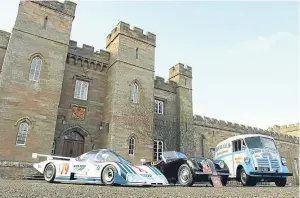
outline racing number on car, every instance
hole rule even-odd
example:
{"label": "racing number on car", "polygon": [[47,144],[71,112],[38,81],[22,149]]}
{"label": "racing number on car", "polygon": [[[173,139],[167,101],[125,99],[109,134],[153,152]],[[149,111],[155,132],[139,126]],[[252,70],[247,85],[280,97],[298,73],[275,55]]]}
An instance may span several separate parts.
{"label": "racing number on car", "polygon": [[64,163],[60,166],[62,166],[61,173],[62,175],[64,171],[66,172],[64,174],[66,175],[68,173],[69,169],[69,164],[68,163]]}

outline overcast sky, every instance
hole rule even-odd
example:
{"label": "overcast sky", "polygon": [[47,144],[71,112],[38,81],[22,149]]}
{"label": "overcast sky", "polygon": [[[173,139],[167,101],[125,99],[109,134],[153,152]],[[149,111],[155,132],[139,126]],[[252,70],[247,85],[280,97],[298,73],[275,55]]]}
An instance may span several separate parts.
{"label": "overcast sky", "polygon": [[[292,124],[299,121],[299,40],[299,2],[293,2],[207,2],[196,1],[192,2],[151,1],[147,2],[103,1],[89,1],[83,0],[78,2],[77,8],[72,30],[71,39],[77,41],[79,45],[86,44],[94,46],[97,50],[105,48],[105,38],[120,20],[153,33],[157,35],[157,41],[155,66],[157,75],[168,79],[168,69],[179,62],[189,65],[193,68],[193,96],[194,114],[206,116],[256,127],[264,128],[274,125]],[[16,18],[19,0],[1,0],[0,13],[0,29],[11,32]]]}

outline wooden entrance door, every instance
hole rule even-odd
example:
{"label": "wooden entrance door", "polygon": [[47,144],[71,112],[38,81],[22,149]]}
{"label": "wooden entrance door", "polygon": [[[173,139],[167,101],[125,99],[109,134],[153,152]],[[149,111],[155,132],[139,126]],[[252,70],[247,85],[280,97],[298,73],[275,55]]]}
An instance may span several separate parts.
{"label": "wooden entrance door", "polygon": [[62,155],[68,157],[76,157],[84,153],[84,138],[78,133],[74,131],[68,133],[64,136],[63,151]]}

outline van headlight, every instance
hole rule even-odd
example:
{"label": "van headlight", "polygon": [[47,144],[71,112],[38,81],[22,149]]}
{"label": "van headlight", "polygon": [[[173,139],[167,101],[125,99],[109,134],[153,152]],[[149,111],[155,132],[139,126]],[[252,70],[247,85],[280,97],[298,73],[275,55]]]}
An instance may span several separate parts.
{"label": "van headlight", "polygon": [[246,164],[250,163],[250,158],[249,157],[245,157],[244,160],[244,161]]}
{"label": "van headlight", "polygon": [[286,159],[282,157],[281,160],[283,165],[286,165]]}
{"label": "van headlight", "polygon": [[223,169],[225,165],[224,161],[220,161],[219,163],[218,161],[218,165],[219,165],[221,169]]}

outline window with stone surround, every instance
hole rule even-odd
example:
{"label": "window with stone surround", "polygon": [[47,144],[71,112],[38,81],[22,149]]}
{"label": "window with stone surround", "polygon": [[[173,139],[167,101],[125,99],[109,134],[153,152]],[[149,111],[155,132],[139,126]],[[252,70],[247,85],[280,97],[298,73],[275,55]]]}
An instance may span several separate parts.
{"label": "window with stone surround", "polygon": [[23,122],[19,125],[18,132],[16,141],[16,145],[25,145],[26,143],[28,132],[29,126],[27,122]]}
{"label": "window with stone surround", "polygon": [[82,100],[87,100],[88,91],[89,83],[85,81],[80,80],[76,80],[74,95],[74,98]]}
{"label": "window with stone surround", "polygon": [[135,139],[132,135],[129,140],[129,155],[134,155],[135,143]]}
{"label": "window with stone surround", "polygon": [[40,57],[35,57],[32,59],[29,75],[29,80],[37,82],[38,80],[39,82],[40,76],[42,61]]}
{"label": "window with stone surround", "polygon": [[138,99],[139,87],[137,82],[133,82],[132,87],[131,98],[131,102],[134,103],[138,103]]}
{"label": "window with stone surround", "polygon": [[136,59],[138,59],[138,50],[140,49],[136,48]]}
{"label": "window with stone surround", "polygon": [[154,140],[154,145],[153,149],[154,147],[153,154],[153,160],[156,160],[157,161],[162,159],[161,154],[162,156],[163,148],[164,144],[162,140]]}
{"label": "window with stone surround", "polygon": [[296,157],[294,160],[294,167],[297,177],[299,174],[298,161],[298,160]]}
{"label": "window with stone surround", "polygon": [[159,100],[155,100],[155,112],[156,114],[160,114],[163,115],[164,111],[164,101]]}
{"label": "window with stone surround", "polygon": [[56,154],[55,153],[55,149],[56,145],[55,146],[55,141],[53,141],[52,144],[51,156],[52,155]]}

